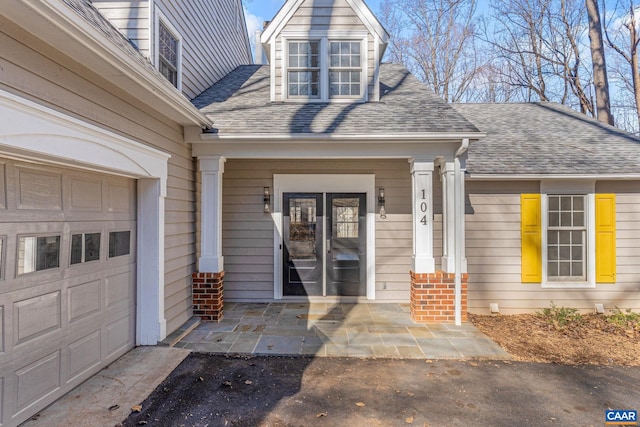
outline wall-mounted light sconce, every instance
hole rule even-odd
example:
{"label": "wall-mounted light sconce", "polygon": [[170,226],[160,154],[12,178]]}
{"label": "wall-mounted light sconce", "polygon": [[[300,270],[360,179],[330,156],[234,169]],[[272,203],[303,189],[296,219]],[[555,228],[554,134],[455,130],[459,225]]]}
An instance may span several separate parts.
{"label": "wall-mounted light sconce", "polygon": [[385,198],[385,191],[383,187],[378,188],[378,204],[380,217],[383,219],[386,219]]}
{"label": "wall-mounted light sconce", "polygon": [[264,187],[264,194],[263,198],[264,204],[264,212],[266,213],[270,213],[270,210],[271,196],[269,187]]}

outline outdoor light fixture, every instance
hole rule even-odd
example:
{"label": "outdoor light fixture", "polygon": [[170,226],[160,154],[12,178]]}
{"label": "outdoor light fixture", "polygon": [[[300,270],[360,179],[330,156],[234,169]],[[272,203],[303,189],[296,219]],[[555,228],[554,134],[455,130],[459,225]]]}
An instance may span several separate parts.
{"label": "outdoor light fixture", "polygon": [[380,217],[383,219],[386,219],[385,200],[385,194],[384,189],[385,188],[381,187],[378,190],[378,204]]}
{"label": "outdoor light fixture", "polygon": [[269,187],[264,187],[264,195],[263,199],[264,203],[264,212],[266,213],[270,213],[270,208],[271,198],[270,191]]}

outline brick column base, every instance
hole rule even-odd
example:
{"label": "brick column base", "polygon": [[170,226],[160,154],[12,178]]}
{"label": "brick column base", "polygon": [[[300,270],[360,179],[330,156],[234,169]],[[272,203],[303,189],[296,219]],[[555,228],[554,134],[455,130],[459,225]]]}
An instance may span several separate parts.
{"label": "brick column base", "polygon": [[[455,323],[455,274],[440,271],[433,273],[421,274],[417,274],[411,271],[411,284],[410,311],[412,320],[417,323]],[[462,321],[467,322],[467,292],[468,274],[464,273],[461,278],[461,282]]]}
{"label": "brick column base", "polygon": [[224,272],[211,273],[196,272],[192,274],[193,294],[193,309],[194,315],[200,317],[202,321],[209,322],[220,322],[223,318],[223,307],[224,303],[223,296],[223,284]]}

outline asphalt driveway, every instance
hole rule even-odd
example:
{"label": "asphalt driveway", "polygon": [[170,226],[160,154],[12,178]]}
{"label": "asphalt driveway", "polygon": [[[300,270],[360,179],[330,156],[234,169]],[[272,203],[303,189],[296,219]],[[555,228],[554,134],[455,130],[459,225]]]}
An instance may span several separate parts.
{"label": "asphalt driveway", "polygon": [[231,356],[193,353],[186,358],[142,404],[142,412],[131,414],[123,426],[278,426],[282,427],[305,426],[522,426],[604,426],[606,409],[640,409],[640,368],[584,366],[570,366],[499,361],[439,361],[383,359],[325,358],[271,356]]}

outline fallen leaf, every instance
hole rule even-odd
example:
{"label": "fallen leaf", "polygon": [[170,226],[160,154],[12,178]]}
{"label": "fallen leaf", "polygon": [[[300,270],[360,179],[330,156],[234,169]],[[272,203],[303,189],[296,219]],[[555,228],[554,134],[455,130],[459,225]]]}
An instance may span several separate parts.
{"label": "fallen leaf", "polygon": [[407,417],[405,420],[407,424],[412,424],[414,420],[414,418],[412,417]]}
{"label": "fallen leaf", "polygon": [[232,385],[231,381],[226,381],[221,384],[228,387],[232,387]]}
{"label": "fallen leaf", "polygon": [[479,365],[478,363],[474,362],[469,362],[469,365],[473,367],[478,367]]}
{"label": "fallen leaf", "polygon": [[137,425],[147,425],[148,423],[149,422],[145,420],[141,420],[137,422]]}
{"label": "fallen leaf", "polygon": [[319,418],[328,416],[328,413],[326,412],[321,412],[323,413],[318,413],[316,416],[316,418]]}
{"label": "fallen leaf", "polygon": [[367,405],[363,402],[358,402],[357,401],[356,406],[360,407],[364,407]]}
{"label": "fallen leaf", "polygon": [[244,382],[246,385],[250,385],[254,383],[253,382],[249,380],[247,380]]}
{"label": "fallen leaf", "polygon": [[131,407],[131,411],[139,413],[140,411],[141,413],[142,407],[141,405],[140,405],[135,405]]}
{"label": "fallen leaf", "polygon": [[203,377],[199,377],[198,380],[198,381],[203,382],[204,382],[204,378]]}
{"label": "fallen leaf", "polygon": [[117,404],[113,405],[108,408],[109,411],[113,411],[118,409],[121,407]]}

